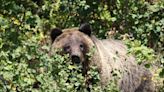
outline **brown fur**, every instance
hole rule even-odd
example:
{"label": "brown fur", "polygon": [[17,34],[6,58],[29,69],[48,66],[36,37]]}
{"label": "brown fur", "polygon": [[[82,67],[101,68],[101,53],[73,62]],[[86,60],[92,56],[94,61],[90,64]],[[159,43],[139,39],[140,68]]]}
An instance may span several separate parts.
{"label": "brown fur", "polygon": [[[88,66],[95,65],[97,66],[99,71],[100,71],[101,85],[104,86],[108,84],[112,77],[112,73],[110,73],[114,70],[119,70],[121,73],[121,78],[118,82],[119,87],[121,92],[154,92],[153,84],[151,80],[152,75],[151,74],[150,72],[141,66],[137,65],[135,62],[135,58],[131,56],[127,55],[127,49],[126,47],[121,41],[109,39],[107,40],[100,40],[93,36],[89,37],[89,36],[79,31],[78,28],[73,28],[71,29],[64,29],[62,34],[58,36],[55,40],[52,45],[52,49],[57,48],[63,48],[65,44],[72,44],[70,45],[75,47],[74,48],[70,50],[73,50],[73,52],[77,52],[83,65],[84,71],[85,69],[84,73],[85,75],[88,69],[90,67]],[[87,59],[86,54],[87,53],[89,52],[89,49],[93,48],[94,45],[96,48],[96,50],[93,55],[90,61]],[[77,46],[73,46],[79,44],[80,44],[83,43],[85,44],[84,52],[80,52],[80,51]]]}

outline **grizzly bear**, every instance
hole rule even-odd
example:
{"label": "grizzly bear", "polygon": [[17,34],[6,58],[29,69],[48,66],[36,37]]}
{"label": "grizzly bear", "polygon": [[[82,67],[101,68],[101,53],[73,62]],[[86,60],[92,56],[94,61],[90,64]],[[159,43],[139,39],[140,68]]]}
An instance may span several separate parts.
{"label": "grizzly bear", "polygon": [[[62,49],[61,53],[68,53],[73,63],[78,64],[82,64],[83,68],[83,75],[86,75],[88,70],[91,65],[95,65],[98,68],[100,76],[100,82],[102,86],[102,87],[107,85],[111,79],[112,77],[112,72],[115,70],[120,72],[121,76],[119,80],[118,79],[118,84],[120,91],[121,92],[154,92],[154,86],[152,80],[152,74],[145,68],[135,63],[135,59],[131,54],[131,56],[127,54],[127,47],[122,42],[118,40],[106,39],[100,40],[94,36],[91,35],[91,33],[92,29],[90,25],[86,23],[84,23],[78,28],[71,28],[60,30],[62,29],[56,28],[52,29],[51,34],[52,45],[51,50],[51,54],[55,53],[54,49]],[[91,48],[95,48],[95,50],[91,58],[89,60],[87,53],[89,53],[89,52]]]}

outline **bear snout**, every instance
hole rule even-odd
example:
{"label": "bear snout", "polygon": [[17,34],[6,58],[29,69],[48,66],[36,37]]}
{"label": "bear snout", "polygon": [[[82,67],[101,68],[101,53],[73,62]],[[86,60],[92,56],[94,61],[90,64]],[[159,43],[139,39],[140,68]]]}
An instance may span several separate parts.
{"label": "bear snout", "polygon": [[76,55],[72,55],[71,58],[73,63],[78,64],[80,64],[80,57]]}

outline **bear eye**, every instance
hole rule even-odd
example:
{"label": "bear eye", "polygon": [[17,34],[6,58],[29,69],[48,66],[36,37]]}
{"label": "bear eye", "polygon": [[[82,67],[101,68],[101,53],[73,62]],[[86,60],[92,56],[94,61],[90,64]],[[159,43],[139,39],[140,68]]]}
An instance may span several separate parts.
{"label": "bear eye", "polygon": [[66,52],[70,52],[70,46],[66,46],[62,49]]}
{"label": "bear eye", "polygon": [[83,52],[84,48],[84,45],[82,44],[80,44],[80,48]]}

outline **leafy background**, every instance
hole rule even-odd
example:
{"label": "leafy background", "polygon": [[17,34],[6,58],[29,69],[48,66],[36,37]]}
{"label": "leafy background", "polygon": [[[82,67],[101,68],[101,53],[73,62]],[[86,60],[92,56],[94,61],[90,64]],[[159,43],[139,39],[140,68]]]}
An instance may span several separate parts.
{"label": "leafy background", "polygon": [[[51,57],[48,54],[50,47],[51,43],[49,39],[49,33],[51,28],[58,27],[62,28],[75,27],[79,26],[82,23],[87,22],[91,24],[93,28],[93,34],[100,38],[113,38],[123,40],[127,45],[129,49],[129,52],[136,55],[138,65],[139,64],[143,64],[152,71],[154,76],[153,79],[156,85],[157,92],[164,92],[164,67],[163,69],[164,63],[164,0],[0,0],[1,3],[0,8],[0,91],[28,91],[41,92],[50,91],[54,92],[88,91],[84,84],[85,78],[81,75],[80,66],[71,66],[67,55],[65,56],[55,55]],[[94,78],[95,84],[90,86],[91,90],[99,92],[104,90],[101,89],[99,83],[98,85],[99,77],[95,67],[94,66],[89,75]],[[110,92],[119,92],[115,84],[115,80],[109,84],[106,90]]]}

